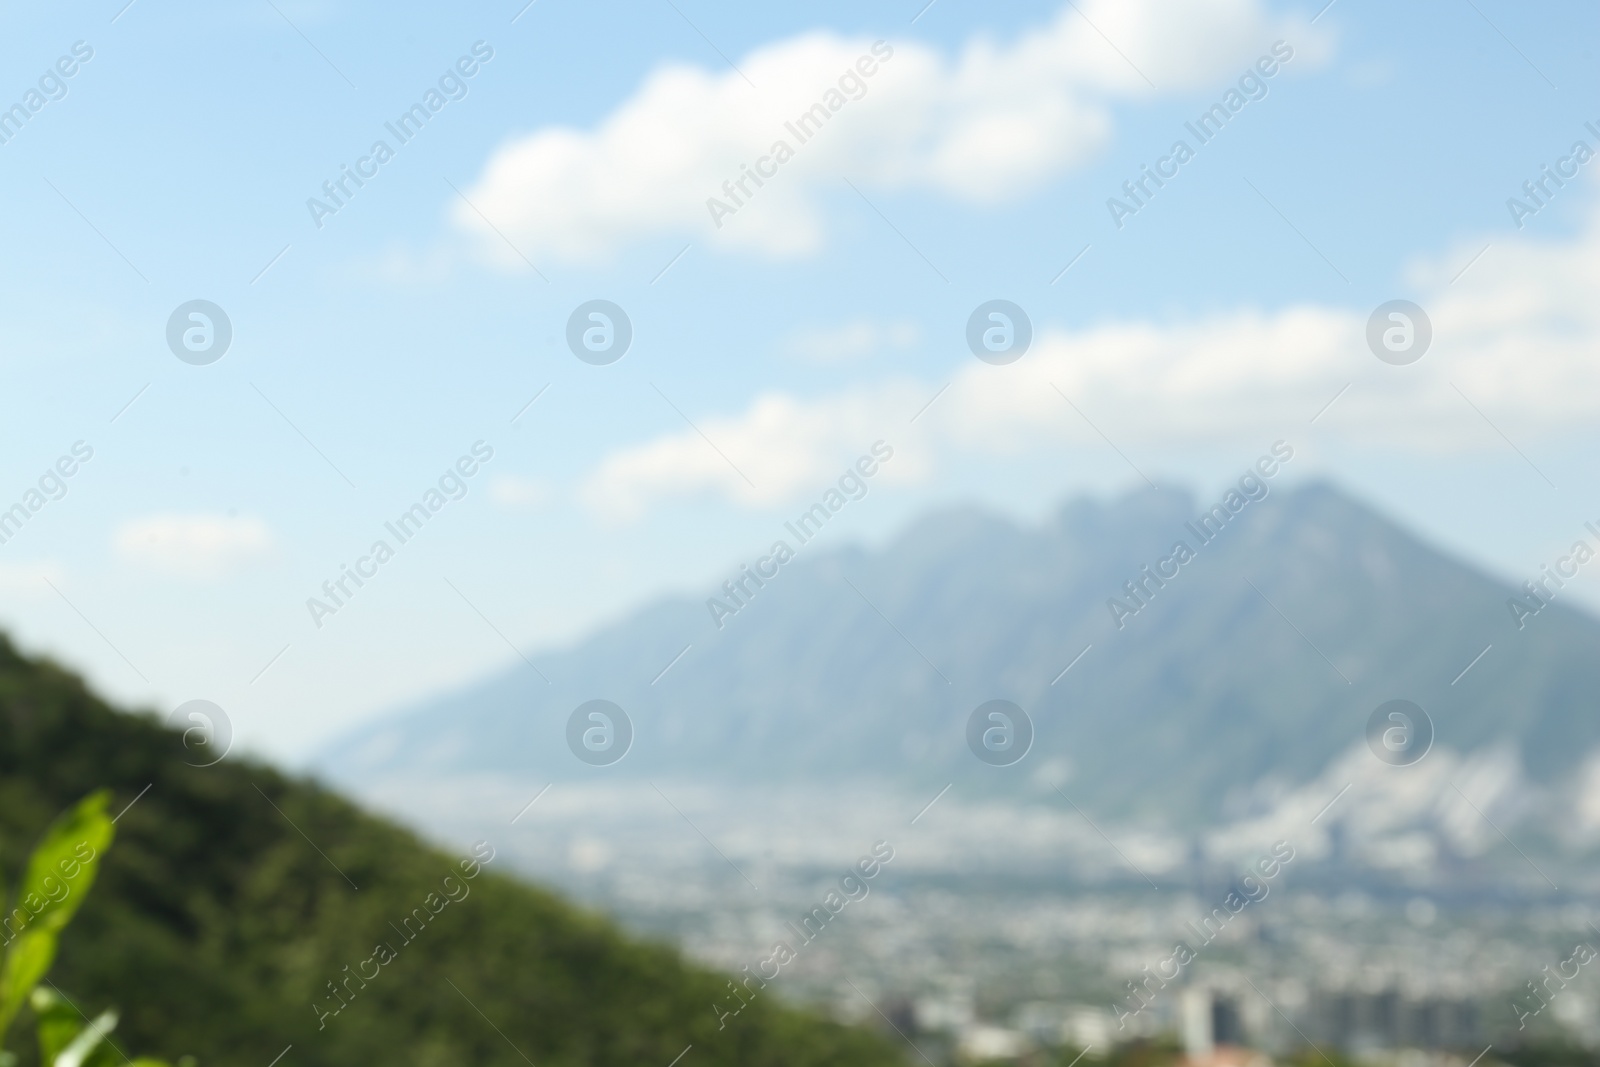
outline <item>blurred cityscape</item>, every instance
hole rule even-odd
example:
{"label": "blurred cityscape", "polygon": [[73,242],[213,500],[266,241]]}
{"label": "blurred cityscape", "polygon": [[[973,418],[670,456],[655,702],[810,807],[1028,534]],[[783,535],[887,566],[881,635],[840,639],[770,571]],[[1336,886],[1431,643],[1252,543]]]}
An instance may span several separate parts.
{"label": "blurred cityscape", "polygon": [[[1210,1056],[1214,1046],[1244,1046],[1279,1055],[1314,1045],[1362,1059],[1413,1049],[1464,1053],[1469,1061],[1491,1044],[1505,1049],[1536,1040],[1600,1044],[1600,1000],[1592,983],[1556,981],[1538,987],[1550,1006],[1519,1027],[1519,1014],[1542,1005],[1527,983],[1542,983],[1582,944],[1597,942],[1589,907],[1502,900],[1446,909],[1427,896],[1347,890],[1333,893],[1289,887],[1238,916],[1208,945],[1191,932],[1213,905],[1210,897],[1183,890],[1070,891],[911,877],[851,905],[771,983],[786,998],[825,1006],[840,1019],[892,1025],[932,1058],[1013,1059],[1042,1050],[1108,1050],[1136,1039],[1176,1038],[1191,1057]],[[740,903],[715,874],[699,885],[680,882],[665,896],[659,884],[618,882],[604,905],[635,927],[672,937],[698,958],[735,973],[766,956],[774,939],[800,944],[788,928],[822,896],[790,893],[779,902]],[[1174,944],[1181,940],[1198,949],[1195,961],[1169,980]]]}
{"label": "blurred cityscape", "polygon": [[[1582,901],[1591,895],[1523,881],[1532,862],[1505,846],[1467,864],[1412,868],[1405,876],[1350,861],[1345,850],[1307,847],[1267,878],[1260,867],[1200,858],[1157,868],[1152,847],[1122,830],[1120,850],[1070,814],[1048,825],[1037,812],[944,799],[892,845],[896,856],[833,916],[822,907],[893,804],[887,795],[859,794],[830,808],[819,798],[747,797],[743,805],[669,786],[660,792],[560,786],[519,820],[505,846],[512,862],[531,875],[742,980],[741,995],[774,996],[900,1035],[931,1062],[1098,1058],[1146,1041],[1201,1062],[1245,1048],[1264,1056],[1383,1060],[1422,1051],[1460,1065],[1529,1047],[1600,1047],[1600,989],[1582,969],[1600,940],[1600,913]],[[439,794],[412,791],[411,810],[427,806],[441,835],[466,833]],[[452,791],[461,811],[519,806],[476,792]],[[780,940],[796,953],[774,979],[764,963]],[[1552,870],[1581,884],[1581,862]],[[1174,952],[1180,941],[1194,953],[1186,962]],[[1155,878],[1147,883],[1128,857]]]}

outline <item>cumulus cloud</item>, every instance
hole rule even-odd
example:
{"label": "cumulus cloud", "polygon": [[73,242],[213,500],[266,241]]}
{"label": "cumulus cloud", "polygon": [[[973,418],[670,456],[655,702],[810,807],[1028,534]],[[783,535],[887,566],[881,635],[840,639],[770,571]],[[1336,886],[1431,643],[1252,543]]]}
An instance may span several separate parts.
{"label": "cumulus cloud", "polygon": [[[874,42],[819,31],[769,44],[740,58],[739,73],[671,63],[653,72],[634,93],[591,129],[545,128],[510,141],[496,150],[468,195],[473,204],[530,254],[577,259],[598,258],[631,239],[669,232],[698,234],[715,243],[784,257],[815,251],[824,239],[821,197],[847,179],[868,189],[924,188],[968,202],[991,203],[1023,193],[1091,158],[1110,137],[1112,101],[1218,86],[1281,35],[1312,48],[1309,29],[1273,22],[1259,0],[1084,0],[1010,43],[975,39],[954,59],[915,41],[885,41],[869,78],[855,75],[860,57],[871,56]],[[783,139],[795,153],[736,213],[715,227],[706,200]],[[784,126],[832,92],[839,104],[820,131],[803,144]],[[512,256],[477,211],[460,202],[452,208],[457,225],[480,236],[489,255]]]}
{"label": "cumulus cloud", "polygon": [[698,422],[753,487],[693,431],[675,432],[608,456],[588,480],[584,498],[603,514],[632,517],[659,500],[714,492],[751,507],[787,502],[826,480],[838,460],[880,436],[915,446],[889,467],[898,478],[930,472],[941,454],[1016,454],[1077,444],[1101,447],[1100,430],[1128,449],[1173,452],[1203,444],[1258,445],[1262,438],[1307,431],[1310,418],[1337,396],[1337,403],[1318,419],[1316,432],[1358,443],[1444,451],[1506,447],[1500,433],[1526,443],[1600,419],[1600,363],[1592,357],[1600,335],[1600,209],[1573,239],[1502,238],[1464,274],[1456,276],[1482,244],[1466,243],[1413,269],[1416,299],[1432,320],[1433,342],[1422,360],[1405,367],[1379,362],[1366,345],[1365,330],[1372,309],[1301,305],[1270,312],[1242,309],[1171,323],[1111,322],[1072,333],[1043,329],[1024,358],[1003,368],[969,359],[926,412],[909,421],[940,390],[938,381],[884,380],[809,400],[768,392],[740,413]]}
{"label": "cumulus cloud", "polygon": [[118,557],[131,564],[159,572],[182,577],[204,579],[223,577],[270,557],[274,543],[267,525],[261,519],[199,514],[160,514],[125,521],[115,532],[113,544]]}
{"label": "cumulus cloud", "polygon": [[[595,512],[612,519],[633,519],[659,500],[725,495],[751,507],[782,504],[837,476],[837,469],[880,438],[887,438],[884,410],[911,404],[920,387],[905,381],[874,390],[840,394],[819,402],[806,402],[776,392],[758,397],[745,413],[725,418],[709,417],[695,420],[701,432],[672,433],[608,456],[584,486],[582,498]],[[903,461],[885,465],[881,480],[894,481],[920,472],[909,458]]]}

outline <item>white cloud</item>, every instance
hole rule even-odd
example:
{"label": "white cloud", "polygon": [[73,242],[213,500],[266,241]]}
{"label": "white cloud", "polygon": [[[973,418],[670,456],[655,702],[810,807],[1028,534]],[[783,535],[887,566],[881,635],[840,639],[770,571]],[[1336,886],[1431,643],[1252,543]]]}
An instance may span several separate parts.
{"label": "white cloud", "polygon": [[839,461],[878,437],[916,446],[890,466],[897,478],[927,473],[942,453],[1015,454],[1076,444],[1104,447],[1094,426],[1135,454],[1235,442],[1249,448],[1276,437],[1307,433],[1310,418],[1349,385],[1315,430],[1354,442],[1436,452],[1505,447],[1502,432],[1520,445],[1600,420],[1600,364],[1593,357],[1600,335],[1600,210],[1593,211],[1586,231],[1571,240],[1501,239],[1459,279],[1451,281],[1482,244],[1470,241],[1412,271],[1420,302],[1433,323],[1433,343],[1421,361],[1402,368],[1379,362],[1365,344],[1368,310],[1304,305],[1271,312],[1236,310],[1177,323],[1113,322],[1073,333],[1041,329],[1032,349],[1017,363],[998,368],[972,359],[959,367],[949,388],[912,426],[907,422],[937,391],[940,383],[888,380],[813,399],[763,393],[744,413],[696,421],[756,487],[752,488],[693,431],[676,432],[613,454],[591,475],[584,500],[608,516],[633,517],[658,500],[715,492],[750,507],[789,502],[826,480]]}
{"label": "white cloud", "polygon": [[132,564],[171,575],[201,579],[222,577],[270,557],[274,543],[268,527],[261,519],[199,514],[159,514],[126,521],[117,528],[114,537],[114,547],[119,558]]}
{"label": "white cloud", "polygon": [[551,496],[551,488],[544,480],[516,475],[497,475],[490,481],[489,494],[492,502],[503,509],[515,511],[532,510],[547,502]]}
{"label": "white cloud", "polygon": [[49,595],[50,589],[46,581],[59,585],[65,580],[60,566],[50,562],[41,562],[35,564],[13,563],[0,563],[0,592],[10,596],[34,595],[41,594]]}
{"label": "white cloud", "polygon": [[919,331],[915,323],[909,321],[879,322],[863,318],[856,318],[834,327],[806,329],[791,336],[781,345],[785,352],[800,359],[817,363],[836,363],[862,359],[893,349],[905,349],[919,340]]}
{"label": "white cloud", "polygon": [[[705,417],[694,420],[715,448],[693,430],[671,434],[607,457],[581,493],[585,504],[611,519],[634,519],[653,503],[666,499],[721,495],[751,506],[773,506],[793,499],[832,479],[877,439],[888,438],[884,409],[914,411],[919,386],[900,382],[872,392],[842,394],[820,402],[805,402],[778,393],[759,396],[746,413],[729,418]],[[885,465],[883,480],[895,481],[919,472],[911,460]]]}
{"label": "white cloud", "polygon": [[348,267],[352,276],[365,282],[377,282],[395,286],[418,287],[434,285],[452,276],[463,257],[459,250],[437,247],[418,250],[396,240],[380,251],[368,255],[353,257]]}
{"label": "white cloud", "polygon": [[[510,141],[495,151],[468,197],[528,254],[593,259],[632,239],[665,232],[693,232],[719,244],[784,256],[813,252],[823,241],[821,196],[842,186],[841,178],[872,189],[926,188],[973,203],[990,203],[1024,192],[1088,160],[1111,136],[1111,100],[1187,90],[1222,87],[1279,36],[1290,37],[1313,53],[1309,27],[1291,30],[1270,21],[1260,0],[1084,0],[1006,45],[978,38],[952,59],[916,41],[886,42],[893,54],[841,102],[823,128],[803,144],[784,127],[835,89],[875,42],[816,31],[758,48],[738,61],[742,74],[674,64],[661,67],[593,129],[546,128]],[[706,202],[783,139],[796,154],[715,228]],[[459,202],[452,210],[456,224],[482,237],[486,252],[500,258],[512,256],[475,210]]]}

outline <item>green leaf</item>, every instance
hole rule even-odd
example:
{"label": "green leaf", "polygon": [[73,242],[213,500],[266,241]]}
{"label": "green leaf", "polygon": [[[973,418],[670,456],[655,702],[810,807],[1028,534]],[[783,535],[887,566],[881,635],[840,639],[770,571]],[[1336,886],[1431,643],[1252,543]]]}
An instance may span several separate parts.
{"label": "green leaf", "polygon": [[80,1067],[120,1067],[129,1062],[114,1041],[107,1036],[107,1039],[94,1047]]}
{"label": "green leaf", "polygon": [[114,1029],[118,1021],[118,1013],[113,1009],[108,1009],[82,1029],[52,1061],[47,1062],[46,1067],[83,1067],[97,1053],[110,1050],[106,1043],[106,1036]]}
{"label": "green leaf", "polygon": [[82,1030],[84,1022],[79,1011],[53,990],[38,986],[32,991],[30,1002],[36,1021],[36,1032],[40,1053],[40,1063],[48,1067]]}
{"label": "green leaf", "polygon": [[42,1067],[121,1067],[128,1062],[109,1035],[117,1024],[118,1016],[114,1008],[88,1023],[80,1009],[52,988],[34,988],[29,1001],[35,1018]]}
{"label": "green leaf", "polygon": [[100,859],[114,837],[114,825],[105,810],[111,796],[107,789],[90,794],[52,824],[30,858],[10,911],[0,918],[0,938],[8,939],[6,957],[0,968],[0,1041],[26,998],[48,971],[54,959],[58,935],[81,905],[97,874]]}

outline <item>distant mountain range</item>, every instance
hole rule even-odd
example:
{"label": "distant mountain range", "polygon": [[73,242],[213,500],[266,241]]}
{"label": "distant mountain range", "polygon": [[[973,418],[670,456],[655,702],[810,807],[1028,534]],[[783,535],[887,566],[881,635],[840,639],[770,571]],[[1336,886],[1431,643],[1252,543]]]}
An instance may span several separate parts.
{"label": "distant mountain range", "polygon": [[[1183,491],[1148,488],[1108,502],[1077,499],[1034,528],[968,509],[928,515],[879,551],[790,543],[797,553],[759,588],[746,579],[738,614],[710,610],[706,599],[665,599],[565,650],[539,655],[477,685],[403,710],[326,748],[318,770],[357,789],[485,774],[595,783],[667,779],[738,788],[884,782],[917,794],[954,782],[963,794],[1003,798],[1066,782],[1084,813],[1189,834],[1252,821],[1341,765],[1399,780],[1411,767],[1387,767],[1365,750],[1368,718],[1382,702],[1404,698],[1423,708],[1435,728],[1433,761],[1500,759],[1538,795],[1562,793],[1556,836],[1600,824],[1590,756],[1600,749],[1600,621],[1554,602],[1519,626],[1507,603],[1520,592],[1429,545],[1329,483],[1278,488],[1253,476],[1220,500],[1200,503]],[[1030,716],[1037,736],[1023,761],[1003,768],[979,762],[967,745],[969,716],[990,699],[1012,700]],[[568,749],[569,718],[581,703],[612,700],[632,721],[631,749],[619,763],[591,767]],[[727,588],[705,594],[736,607]]]}

